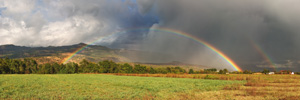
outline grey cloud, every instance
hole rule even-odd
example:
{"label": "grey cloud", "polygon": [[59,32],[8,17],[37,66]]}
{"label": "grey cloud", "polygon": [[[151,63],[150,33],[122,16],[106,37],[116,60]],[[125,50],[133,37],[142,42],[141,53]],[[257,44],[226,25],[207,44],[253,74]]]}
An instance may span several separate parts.
{"label": "grey cloud", "polygon": [[143,13],[151,11],[152,8],[153,10],[153,6],[156,1],[157,0],[137,0],[138,6],[139,6],[139,10],[142,14]]}
{"label": "grey cloud", "polygon": [[[201,0],[162,0],[154,2],[155,7],[160,19],[159,27],[175,29],[189,33],[210,43],[218,48],[234,60],[244,69],[251,69],[248,64],[250,62],[254,63],[258,61],[263,61],[262,57],[252,46],[250,40],[256,41],[274,60],[277,64],[286,66],[286,64],[281,62],[290,59],[296,60],[300,58],[300,53],[298,53],[300,45],[299,44],[299,28],[296,27],[300,25],[299,17],[298,19],[300,7],[298,7],[299,1],[291,0],[268,0],[264,1],[258,0]],[[204,59],[208,56],[201,54],[205,56],[198,55],[198,57],[191,57],[196,54],[203,53],[205,46],[199,49],[195,49],[195,45],[191,45],[189,41],[183,41],[167,35],[155,34],[157,36],[149,36],[145,44],[150,44],[154,41],[160,41],[162,47],[156,47],[156,45],[142,47],[146,49],[151,49],[159,51],[164,51],[185,58],[189,58],[193,60],[197,59],[199,60]],[[177,44],[176,46],[172,46],[172,44]],[[183,48],[181,51],[178,47]],[[193,51],[191,52],[185,52],[187,51]]]}
{"label": "grey cloud", "polygon": [[[285,63],[280,64],[276,64],[276,63],[272,65],[276,66],[274,67],[278,69],[283,68],[296,68],[294,67],[298,66],[298,64],[291,60],[286,60]],[[262,61],[264,62],[259,63],[261,64],[256,65],[257,67],[266,68],[274,68],[272,67],[271,66],[269,63]]]}

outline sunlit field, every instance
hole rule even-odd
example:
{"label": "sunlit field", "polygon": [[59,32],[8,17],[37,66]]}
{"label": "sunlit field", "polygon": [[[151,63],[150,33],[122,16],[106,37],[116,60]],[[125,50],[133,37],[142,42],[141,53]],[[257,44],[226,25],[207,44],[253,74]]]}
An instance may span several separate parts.
{"label": "sunlit field", "polygon": [[0,75],[0,99],[173,99],[201,99],[205,100],[226,99],[236,99],[251,100],[255,99],[260,100],[260,99],[285,100],[295,100],[300,98],[300,75],[263,75],[241,74],[219,75],[221,74],[141,74],[118,74],[114,75],[92,74],[53,74],[55,75],[47,74],[43,75],[33,74],[17,75],[13,74],[11,75]]}
{"label": "sunlit field", "polygon": [[202,79],[223,80],[237,80],[246,81],[246,83],[242,85],[233,85],[224,87],[222,90],[216,91],[203,92],[199,94],[197,93],[192,97],[194,98],[207,99],[227,99],[248,100],[258,100],[262,99],[281,100],[296,100],[300,99],[300,76],[298,75],[264,75],[242,74],[231,74],[229,75],[211,74],[160,74],[116,74],[119,75],[135,76],[150,77],[164,77],[183,78]]}
{"label": "sunlit field", "polygon": [[[13,75],[0,75],[0,99],[195,99],[208,98],[204,95],[214,93],[212,94],[218,95],[220,91],[227,87],[240,86],[246,83],[246,81],[216,80],[194,79],[186,78],[176,78],[154,77],[121,76],[112,75],[90,74],[58,74],[52,75],[48,74],[42,75],[31,74],[19,75],[11,74]],[[222,97],[218,99],[225,99],[228,97]],[[211,94],[206,96],[212,96]]]}

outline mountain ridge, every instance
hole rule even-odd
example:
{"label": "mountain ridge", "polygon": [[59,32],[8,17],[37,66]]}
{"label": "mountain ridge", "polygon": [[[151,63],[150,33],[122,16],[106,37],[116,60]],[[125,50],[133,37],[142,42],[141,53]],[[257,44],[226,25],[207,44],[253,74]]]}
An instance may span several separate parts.
{"label": "mountain ridge", "polygon": [[[90,45],[83,43],[78,43],[78,44],[62,46],[58,46],[36,47],[19,46],[11,44],[1,45],[0,46],[0,58],[5,58],[5,57],[17,59],[28,58],[32,58],[36,60],[37,62],[42,64],[45,63],[61,63],[65,62],[64,59],[73,55],[80,49],[85,47],[87,47],[71,59],[70,58],[69,62],[74,62],[78,63],[84,59],[89,60],[87,61],[97,62],[105,60],[110,60],[116,62],[123,62],[153,66],[173,66],[171,67],[180,66],[186,66],[193,67],[206,68],[205,66],[189,64],[180,62],[178,61],[168,61],[170,57],[172,56],[163,54],[150,52],[122,49],[112,49],[105,46],[97,45]],[[154,60],[151,58],[155,58]]]}

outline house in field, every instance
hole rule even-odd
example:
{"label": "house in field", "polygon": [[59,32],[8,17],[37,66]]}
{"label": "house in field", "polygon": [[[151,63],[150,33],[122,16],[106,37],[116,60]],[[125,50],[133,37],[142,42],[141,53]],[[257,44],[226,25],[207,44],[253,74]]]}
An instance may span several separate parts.
{"label": "house in field", "polygon": [[270,72],[267,74],[271,75],[275,74],[275,72]]}
{"label": "house in field", "polygon": [[294,72],[291,72],[291,75],[294,75]]}

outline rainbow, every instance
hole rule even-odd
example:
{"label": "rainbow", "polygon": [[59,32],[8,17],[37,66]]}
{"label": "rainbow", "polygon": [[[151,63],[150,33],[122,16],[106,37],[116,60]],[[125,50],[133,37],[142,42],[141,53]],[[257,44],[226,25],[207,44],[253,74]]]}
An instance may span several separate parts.
{"label": "rainbow", "polygon": [[264,60],[265,58],[265,62],[266,60],[268,64],[269,62],[269,66],[273,68],[274,71],[276,71],[276,66],[273,62],[270,56],[268,56],[268,55],[258,44],[251,40],[250,39],[251,44],[256,50],[263,58]]}
{"label": "rainbow", "polygon": [[[231,59],[221,51],[212,45],[207,42],[196,37],[190,34],[177,30],[165,28],[157,28],[153,29],[145,28],[136,28],[132,29],[129,29],[125,30],[115,33],[112,34],[106,37],[109,37],[115,34],[121,34],[126,32],[135,31],[153,31],[160,32],[169,33],[184,37],[192,40],[203,45],[211,50],[216,53],[228,63],[237,71],[242,71],[242,69]],[[63,59],[62,63],[66,63],[67,62],[83,50],[89,46],[97,42],[98,41],[102,40],[105,37],[102,37],[98,39],[97,40],[90,43],[86,46],[82,47],[75,51],[70,55],[64,59]]]}

